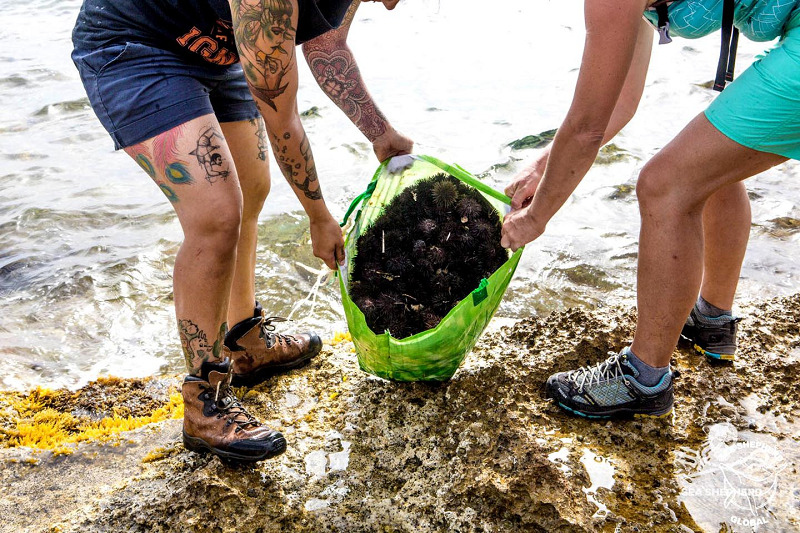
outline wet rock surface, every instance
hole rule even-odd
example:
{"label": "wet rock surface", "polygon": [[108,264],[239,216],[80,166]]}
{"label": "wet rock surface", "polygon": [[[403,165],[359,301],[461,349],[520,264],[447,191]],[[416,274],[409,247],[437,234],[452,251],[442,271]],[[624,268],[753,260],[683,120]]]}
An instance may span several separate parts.
{"label": "wet rock surface", "polygon": [[[74,454],[57,457],[23,448],[0,450],[0,481],[9,497],[0,503],[3,531],[410,531],[721,531],[752,531],[743,521],[750,519],[719,494],[704,495],[693,488],[715,483],[715,473],[748,450],[767,450],[782,461],[758,531],[796,531],[800,526],[796,489],[800,481],[797,381],[800,375],[800,295],[744,307],[737,361],[732,365],[713,365],[682,344],[674,353],[673,364],[682,374],[676,385],[676,408],[673,420],[592,422],[566,415],[543,398],[543,383],[550,373],[597,361],[624,346],[633,337],[634,311],[614,308],[589,311],[574,309],[542,319],[528,319],[486,334],[451,381],[443,384],[391,383],[360,372],[349,342],[327,347],[309,367],[241,392],[250,410],[285,433],[290,447],[283,456],[251,467],[238,467],[182,450],[179,440],[180,421],[169,421],[124,434],[117,442],[79,444]],[[761,470],[776,468],[774,463],[761,462]]]}

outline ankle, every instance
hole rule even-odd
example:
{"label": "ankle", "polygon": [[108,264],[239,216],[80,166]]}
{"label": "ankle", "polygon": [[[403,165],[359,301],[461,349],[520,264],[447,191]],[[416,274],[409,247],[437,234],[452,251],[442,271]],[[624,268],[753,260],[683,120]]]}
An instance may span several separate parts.
{"label": "ankle", "polygon": [[716,306],[704,299],[702,295],[700,295],[697,300],[695,307],[698,312],[708,318],[717,318],[725,315],[732,316],[732,309],[723,309]]}
{"label": "ankle", "polygon": [[631,365],[640,373],[636,378],[643,385],[651,387],[659,383],[665,374],[669,372],[670,368],[669,364],[662,367],[654,367],[643,361],[632,351],[630,347],[626,347],[623,351]]}

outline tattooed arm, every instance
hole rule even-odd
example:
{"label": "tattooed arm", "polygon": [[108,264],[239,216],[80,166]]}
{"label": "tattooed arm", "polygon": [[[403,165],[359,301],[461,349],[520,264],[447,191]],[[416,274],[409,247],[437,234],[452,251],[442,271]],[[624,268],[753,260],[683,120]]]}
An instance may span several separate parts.
{"label": "tattooed arm", "polygon": [[230,0],[235,39],[248,84],[264,120],[276,160],[309,217],[314,254],[325,261],[331,268],[344,259],[342,234],[338,225],[329,212],[323,199],[309,142],[299,117],[296,100],[298,77],[295,49],[295,38],[298,16],[298,0]]}
{"label": "tattooed arm", "polygon": [[348,117],[373,144],[374,153],[381,162],[391,156],[410,153],[413,147],[413,142],[395,130],[380,110],[368,91],[354,57],[346,41],[349,29],[361,0],[353,0],[341,26],[305,43],[302,48],[307,62],[318,84],[329,97]]}

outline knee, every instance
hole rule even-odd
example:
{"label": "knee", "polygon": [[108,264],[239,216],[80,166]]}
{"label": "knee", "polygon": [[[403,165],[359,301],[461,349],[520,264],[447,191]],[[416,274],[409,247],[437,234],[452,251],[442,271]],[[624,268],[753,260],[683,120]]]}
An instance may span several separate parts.
{"label": "knee", "polygon": [[271,183],[268,175],[260,178],[242,182],[244,206],[243,211],[245,218],[256,216],[257,217],[261,210],[269,194],[271,187]]}
{"label": "knee", "polygon": [[681,198],[682,191],[676,186],[677,180],[671,178],[668,170],[650,160],[641,170],[637,181],[636,190],[637,199],[642,213],[674,208],[676,202],[684,202]]}
{"label": "knee", "polygon": [[213,202],[191,219],[184,231],[186,240],[197,244],[199,248],[216,256],[221,260],[227,257],[234,257],[242,223],[242,206],[241,199],[226,199],[225,201]]}

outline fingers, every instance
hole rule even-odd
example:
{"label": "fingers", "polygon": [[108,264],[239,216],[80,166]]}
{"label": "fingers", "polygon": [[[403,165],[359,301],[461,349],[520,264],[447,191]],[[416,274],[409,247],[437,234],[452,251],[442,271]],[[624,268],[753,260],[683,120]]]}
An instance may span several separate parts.
{"label": "fingers", "polygon": [[339,265],[344,265],[345,259],[344,242],[340,235],[338,242],[333,242],[329,249],[328,247],[323,251],[314,250],[314,255],[320,259],[332,270],[337,270]]}
{"label": "fingers", "polygon": [[522,245],[518,243],[514,235],[513,229],[508,228],[504,225],[502,230],[501,239],[501,246],[510,250],[515,251],[521,247]]}
{"label": "fingers", "polygon": [[517,186],[517,181],[515,180],[510,183],[510,184],[506,186],[504,190],[504,194],[509,197],[512,198],[512,208],[513,206],[513,199]]}
{"label": "fingers", "polygon": [[345,258],[344,245],[342,240],[335,246],[334,254],[337,265],[343,266],[345,262]]}
{"label": "fingers", "polygon": [[335,263],[333,254],[324,257],[320,257],[320,259],[322,259],[329,269],[334,270],[336,270],[336,261]]}
{"label": "fingers", "polygon": [[523,202],[524,200],[519,196],[515,194],[514,195],[510,197],[512,198],[511,205],[512,210],[514,211],[518,210],[523,207]]}
{"label": "fingers", "polygon": [[533,220],[527,208],[523,208],[518,211],[514,211],[508,214],[504,220],[501,235],[501,245],[505,248],[515,251],[521,248],[541,235],[545,228],[537,226]]}
{"label": "fingers", "polygon": [[535,192],[535,187],[526,186],[522,186],[517,189],[513,195],[511,205],[513,210],[517,210],[522,208],[529,204]]}

